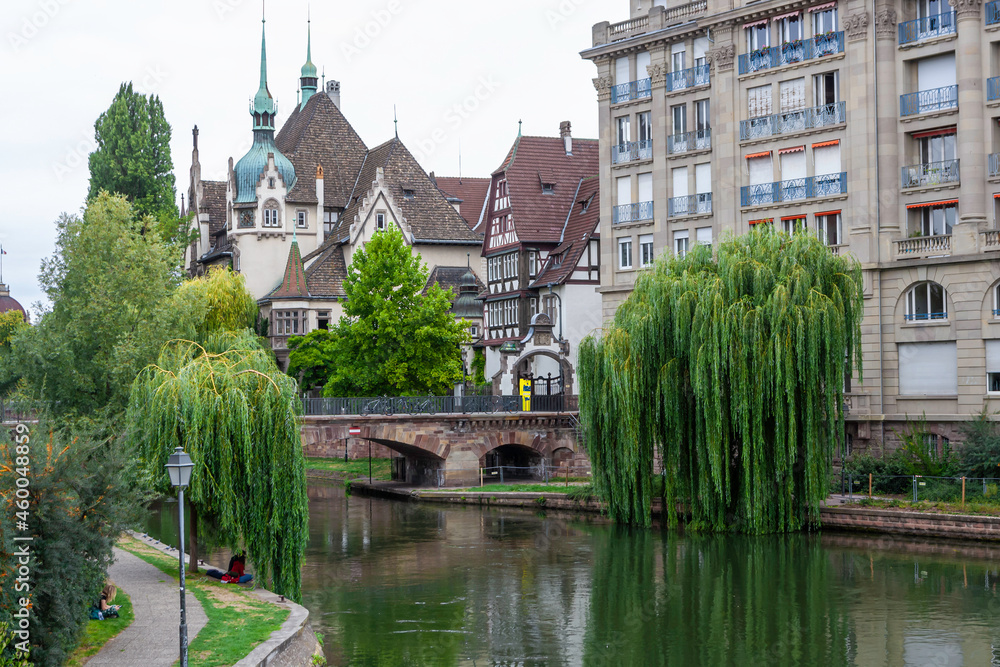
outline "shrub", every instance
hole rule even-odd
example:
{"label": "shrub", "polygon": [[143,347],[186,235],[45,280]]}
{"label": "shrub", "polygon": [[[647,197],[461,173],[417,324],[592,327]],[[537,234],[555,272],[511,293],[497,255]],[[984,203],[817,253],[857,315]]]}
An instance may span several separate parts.
{"label": "shrub", "polygon": [[985,411],[978,415],[976,419],[962,426],[965,439],[961,452],[959,466],[959,474],[968,477],[1000,477],[1000,426],[997,422],[991,421]]}
{"label": "shrub", "polygon": [[[897,453],[886,457],[876,457],[868,455],[856,455],[844,464],[845,475],[850,474],[856,479],[865,480],[871,473],[874,493],[889,494],[900,494],[908,492],[911,488],[912,482],[910,478],[913,475],[909,471],[903,458]],[[866,491],[868,489],[863,480],[862,485]]]}

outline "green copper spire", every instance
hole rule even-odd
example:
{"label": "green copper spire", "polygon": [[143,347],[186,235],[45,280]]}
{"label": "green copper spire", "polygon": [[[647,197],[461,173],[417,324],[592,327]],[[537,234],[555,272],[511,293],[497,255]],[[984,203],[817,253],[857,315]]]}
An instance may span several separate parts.
{"label": "green copper spire", "polygon": [[311,59],[311,15],[307,22],[307,60],[301,69],[301,76],[300,81],[302,93],[301,106],[300,108],[304,108],[309,99],[317,92],[318,76],[318,71]]}
{"label": "green copper spire", "polygon": [[273,131],[275,127],[275,121],[274,117],[277,111],[277,107],[268,89],[267,83],[266,40],[265,30],[266,20],[262,18],[262,40],[260,74],[260,87],[254,98],[253,105],[251,112],[254,118],[254,130],[268,130]]}

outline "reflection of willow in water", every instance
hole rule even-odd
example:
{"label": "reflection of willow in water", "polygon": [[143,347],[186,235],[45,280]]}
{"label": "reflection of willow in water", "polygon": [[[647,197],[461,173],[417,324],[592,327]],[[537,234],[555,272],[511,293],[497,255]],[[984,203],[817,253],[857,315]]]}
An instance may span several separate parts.
{"label": "reflection of willow in water", "polygon": [[585,657],[587,665],[760,665],[768,667],[808,665],[854,665],[855,639],[846,608],[830,594],[835,578],[827,553],[812,539],[799,535],[760,539],[730,536],[661,536],[652,532],[619,528],[615,532],[629,535],[601,535],[595,540],[594,577]]}

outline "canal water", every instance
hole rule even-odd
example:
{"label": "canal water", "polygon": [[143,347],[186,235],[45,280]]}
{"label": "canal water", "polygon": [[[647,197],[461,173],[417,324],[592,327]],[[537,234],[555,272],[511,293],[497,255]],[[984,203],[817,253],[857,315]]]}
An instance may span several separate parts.
{"label": "canal water", "polygon": [[759,538],[693,535],[615,527],[596,517],[558,515],[552,512],[420,504],[346,495],[341,486],[312,483],[310,487],[310,539],[303,574],[303,595],[316,631],[325,634],[325,652],[330,665],[523,665],[818,666],[963,667],[1000,666],[1000,600],[997,589],[1000,547],[830,533]]}

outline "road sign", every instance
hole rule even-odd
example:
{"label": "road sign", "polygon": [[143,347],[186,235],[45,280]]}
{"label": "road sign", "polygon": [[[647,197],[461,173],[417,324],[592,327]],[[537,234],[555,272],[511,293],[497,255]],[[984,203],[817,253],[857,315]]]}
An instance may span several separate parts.
{"label": "road sign", "polygon": [[350,427],[349,430],[349,435],[353,436],[357,436],[361,434],[362,431],[360,427]]}

